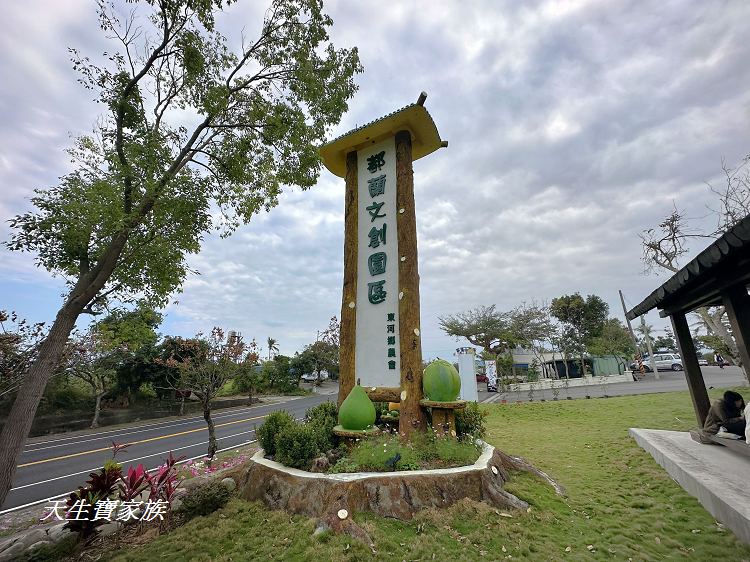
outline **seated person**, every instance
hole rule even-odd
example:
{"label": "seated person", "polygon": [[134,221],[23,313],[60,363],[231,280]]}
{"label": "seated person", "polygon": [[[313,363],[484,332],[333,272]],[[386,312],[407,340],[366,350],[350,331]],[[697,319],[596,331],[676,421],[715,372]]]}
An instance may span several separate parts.
{"label": "seated person", "polygon": [[739,393],[732,391],[726,391],[721,399],[714,401],[709,411],[704,424],[704,431],[711,434],[717,434],[723,425],[727,432],[736,434],[744,438],[746,421],[743,415],[745,404],[743,397]]}

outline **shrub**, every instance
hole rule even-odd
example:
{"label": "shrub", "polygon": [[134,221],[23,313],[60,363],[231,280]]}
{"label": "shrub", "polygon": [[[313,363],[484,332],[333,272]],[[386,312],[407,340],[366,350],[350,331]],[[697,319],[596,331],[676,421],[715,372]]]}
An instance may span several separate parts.
{"label": "shrub", "polygon": [[333,428],[337,425],[338,415],[338,409],[336,404],[332,402],[326,402],[308,409],[305,415],[305,420],[307,425],[315,430],[318,447],[321,452],[326,452],[335,448],[337,444],[337,440],[333,432]]}
{"label": "shrub", "polygon": [[389,408],[388,402],[373,402],[375,409],[376,413],[376,417],[375,424],[379,424],[381,421],[381,417],[389,413],[388,406]]}
{"label": "shrub", "polygon": [[189,491],[182,499],[182,504],[178,510],[189,519],[199,516],[205,516],[225,506],[231,496],[231,492],[219,481],[215,480],[196,487]]}
{"label": "shrub", "polygon": [[458,436],[466,436],[475,439],[484,437],[486,433],[485,423],[485,419],[487,412],[482,410],[476,402],[469,402],[465,409],[457,411],[455,416],[456,432]]}
{"label": "shrub", "polygon": [[274,456],[276,453],[276,436],[286,427],[295,424],[295,419],[287,412],[282,410],[271,413],[265,421],[256,431],[256,435],[267,456]]}
{"label": "shrub", "polygon": [[312,461],[319,452],[318,443],[318,435],[314,427],[303,424],[293,423],[282,428],[276,437],[275,448],[276,446],[276,460],[281,463],[287,466],[300,469],[308,469]]}
{"label": "shrub", "polygon": [[355,462],[348,458],[345,457],[338,460],[334,466],[328,471],[331,473],[340,473],[359,472],[360,470],[359,466]]}

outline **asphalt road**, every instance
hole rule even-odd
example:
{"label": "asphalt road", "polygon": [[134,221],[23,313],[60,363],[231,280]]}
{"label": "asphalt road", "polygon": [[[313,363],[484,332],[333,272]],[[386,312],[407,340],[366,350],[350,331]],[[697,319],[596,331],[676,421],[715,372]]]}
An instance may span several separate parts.
{"label": "asphalt road", "polygon": [[[191,415],[120,426],[115,429],[102,428],[98,430],[66,433],[28,439],[19,462],[12,488],[5,501],[0,512],[51,498],[74,490],[87,479],[89,473],[99,468],[112,456],[111,447],[112,442],[132,444],[128,449],[119,453],[116,459],[124,465],[142,463],[148,469],[159,467],[170,450],[175,456],[196,457],[206,454],[208,435],[203,415]],[[216,410],[213,414],[219,450],[239,446],[255,440],[255,427],[260,426],[267,415],[276,410],[285,409],[296,418],[301,418],[309,407],[337,398],[335,394],[309,396],[274,404]]]}
{"label": "asphalt road", "polygon": [[[653,373],[647,373],[644,380],[613,384],[607,384],[606,388],[601,385],[568,388],[560,390],[559,399],[564,400],[568,396],[574,399],[584,398],[588,395],[592,397],[599,397],[604,395],[613,396],[632,395],[687,390],[687,385],[684,372],[659,371],[660,380],[656,380]],[[740,368],[736,367],[726,367],[722,370],[718,367],[702,367],[705,384],[707,388],[711,387],[720,388],[738,386],[748,386],[748,382]],[[485,403],[492,403],[504,401],[510,402],[529,401],[529,391],[498,393],[487,393],[485,383],[478,383],[479,389],[479,401]],[[543,399],[552,400],[554,396],[551,390],[535,390],[532,398],[536,401]],[[750,399],[750,391],[745,397]]]}

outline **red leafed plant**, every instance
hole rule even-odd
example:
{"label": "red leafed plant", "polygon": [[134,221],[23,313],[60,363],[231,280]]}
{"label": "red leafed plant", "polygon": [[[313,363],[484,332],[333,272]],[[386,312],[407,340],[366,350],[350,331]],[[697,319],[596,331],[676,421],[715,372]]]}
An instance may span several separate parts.
{"label": "red leafed plant", "polygon": [[131,466],[128,469],[127,476],[120,474],[119,496],[122,501],[131,501],[141,494],[149,485],[148,474],[145,470],[143,464],[138,464],[135,468]]}
{"label": "red leafed plant", "polygon": [[150,494],[149,499],[153,500],[162,499],[171,505],[177,490],[183,480],[178,477],[176,465],[184,457],[175,458],[170,450],[164,464],[159,467],[154,475],[147,475],[146,477],[150,486]]}
{"label": "red leafed plant", "polygon": [[76,491],[71,493],[67,501],[68,511],[79,501],[85,501],[87,506],[76,518],[70,518],[70,512],[65,528],[77,532],[82,539],[87,539],[97,532],[97,528],[108,521],[101,519],[94,521],[95,506],[97,501],[109,499],[112,495],[119,479],[121,478],[122,472],[120,465],[111,460],[105,463],[104,467],[97,472],[90,473],[90,478],[86,483],[87,487],[81,487]]}

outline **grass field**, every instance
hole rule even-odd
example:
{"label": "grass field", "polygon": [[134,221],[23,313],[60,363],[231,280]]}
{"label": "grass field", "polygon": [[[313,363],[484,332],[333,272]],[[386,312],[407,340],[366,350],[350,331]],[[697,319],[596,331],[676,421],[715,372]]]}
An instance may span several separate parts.
{"label": "grass field", "polygon": [[265,509],[261,504],[233,500],[226,508],[210,516],[195,519],[183,527],[144,546],[118,551],[115,560],[333,560],[489,560],[512,559],[543,560],[750,560],[750,548],[738,542],[730,531],[723,528],[627,435],[628,427],[686,430],[695,425],[689,394],[683,392],[600,399],[488,406],[488,442],[511,454],[524,456],[561,483],[568,490],[565,497],[556,496],[550,486],[527,474],[517,475],[507,489],[532,505],[529,513],[504,514],[481,504],[459,504],[448,510],[423,512],[409,524],[362,514],[355,517],[375,541],[375,551],[351,538],[326,534],[313,538],[314,520]]}

